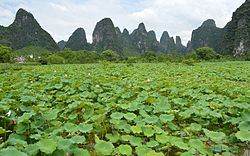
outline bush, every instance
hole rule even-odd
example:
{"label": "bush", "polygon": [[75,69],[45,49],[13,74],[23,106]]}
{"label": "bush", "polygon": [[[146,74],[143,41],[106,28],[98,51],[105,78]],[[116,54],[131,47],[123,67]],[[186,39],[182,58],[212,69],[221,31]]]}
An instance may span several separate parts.
{"label": "bush", "polygon": [[193,59],[186,59],[182,61],[182,63],[188,65],[193,66],[195,62]]}
{"label": "bush", "polygon": [[128,63],[136,63],[137,60],[136,57],[128,57],[127,62]]}
{"label": "bush", "polygon": [[4,63],[11,62],[11,57],[12,59],[15,55],[16,54],[12,52],[10,47],[7,47],[0,44],[0,63]]}
{"label": "bush", "polygon": [[101,56],[104,60],[112,62],[115,62],[119,60],[119,55],[114,52],[111,50],[105,50],[107,51],[103,51],[101,54]]}
{"label": "bush", "polygon": [[105,67],[106,67],[111,64],[109,63],[111,62],[104,60],[98,62],[103,65]]}
{"label": "bush", "polygon": [[166,65],[170,65],[172,63],[169,61],[165,61],[165,62]]}
{"label": "bush", "polygon": [[64,64],[65,63],[65,59],[63,57],[55,55],[52,55],[47,58],[47,63],[50,64]]}
{"label": "bush", "polygon": [[201,47],[203,48],[199,48],[196,50],[196,54],[197,54],[199,59],[206,60],[217,59],[219,56],[212,48],[208,47]]}

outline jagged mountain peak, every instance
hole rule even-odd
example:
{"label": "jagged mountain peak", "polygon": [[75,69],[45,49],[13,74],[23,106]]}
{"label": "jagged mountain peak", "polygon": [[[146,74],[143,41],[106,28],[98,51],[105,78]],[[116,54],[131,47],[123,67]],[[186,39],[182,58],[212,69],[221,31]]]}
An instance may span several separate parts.
{"label": "jagged mountain peak", "polygon": [[211,26],[215,26],[216,28],[216,24],[214,20],[213,19],[209,19],[205,21],[202,23],[202,26],[210,25]]}
{"label": "jagged mountain peak", "polygon": [[17,11],[14,22],[8,27],[5,29],[9,29],[8,30],[7,34],[1,35],[1,33],[5,33],[4,32],[0,32],[1,39],[0,40],[0,44],[7,45],[11,47],[15,50],[23,48],[29,46],[36,46],[45,48],[49,50],[54,51],[59,50],[59,48],[56,43],[50,35],[50,34],[41,28],[41,27],[32,14],[21,8]]}
{"label": "jagged mountain peak", "polygon": [[65,46],[67,48],[69,48],[74,51],[83,50],[89,50],[90,47],[88,43],[87,42],[85,30],[82,28],[77,28],[69,38]]}
{"label": "jagged mountain peak", "polygon": [[118,35],[116,34],[116,30],[112,21],[110,18],[104,18],[96,24],[92,37],[93,37],[93,44],[92,42],[93,49],[99,52],[110,49],[111,50],[112,50],[119,54],[122,54],[122,47],[120,43]]}
{"label": "jagged mountain peak", "polygon": [[141,31],[146,31],[146,29],[144,23],[140,23],[138,27],[138,30]]}
{"label": "jagged mountain peak", "polygon": [[123,34],[129,34],[129,31],[125,28],[122,33]]}
{"label": "jagged mountain peak", "polygon": [[40,26],[32,14],[21,8],[17,11],[14,22],[9,26],[12,27],[20,27],[18,28],[28,25],[39,26],[40,28]]}

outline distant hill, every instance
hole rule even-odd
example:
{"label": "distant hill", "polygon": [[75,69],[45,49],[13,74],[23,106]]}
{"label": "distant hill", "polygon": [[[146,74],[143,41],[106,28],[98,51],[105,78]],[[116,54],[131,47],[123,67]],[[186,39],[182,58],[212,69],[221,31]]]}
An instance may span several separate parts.
{"label": "distant hill", "polygon": [[114,51],[118,54],[122,55],[122,51],[123,51],[121,44],[116,33],[114,25],[111,19],[109,18],[104,18],[96,24],[92,37],[93,37],[93,41],[92,46],[93,50],[100,52],[104,51],[109,49]]}
{"label": "distant hill", "polygon": [[246,54],[250,48],[250,0],[246,0],[233,14],[232,19],[224,28],[225,34],[223,38],[222,44],[222,48],[223,54],[231,55],[236,56]]}
{"label": "distant hill", "polygon": [[209,19],[205,21],[204,21],[200,27],[194,30],[193,30],[192,34],[191,43],[190,41],[187,48],[189,51],[189,52],[193,50],[191,49],[196,49],[202,47],[210,47],[214,49],[215,51],[220,53],[221,51],[222,40],[223,38],[224,32],[222,28],[220,28],[216,27],[215,21],[213,19]]}
{"label": "distant hill", "polygon": [[19,9],[16,14],[15,20],[14,21],[10,26],[6,27],[1,26],[0,29],[0,44],[1,44],[12,47],[12,49],[16,50],[28,46],[39,46],[47,49],[51,51],[55,51],[59,50],[59,48],[56,43],[50,35],[49,33],[42,29],[38,22],[35,19],[32,14],[28,12],[23,9]]}
{"label": "distant hill", "polygon": [[65,45],[65,48],[69,48],[73,51],[84,50],[90,50],[90,44],[87,43],[87,41],[85,31],[83,28],[78,28],[78,30],[77,28],[69,38]]}
{"label": "distant hill", "polygon": [[62,40],[57,43],[57,44],[60,50],[63,50],[64,49],[67,42],[63,40]]}

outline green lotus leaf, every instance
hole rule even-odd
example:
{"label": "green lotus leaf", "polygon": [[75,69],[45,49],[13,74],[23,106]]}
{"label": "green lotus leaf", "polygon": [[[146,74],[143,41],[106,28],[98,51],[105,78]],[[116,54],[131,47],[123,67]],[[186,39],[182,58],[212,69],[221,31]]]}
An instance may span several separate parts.
{"label": "green lotus leaf", "polygon": [[242,119],[245,121],[250,121],[250,110],[245,111],[242,115]]}
{"label": "green lotus leaf", "polygon": [[27,145],[27,142],[24,140],[17,138],[9,137],[8,139],[8,143],[11,145],[15,145],[21,147],[23,147]]}
{"label": "green lotus leaf", "polygon": [[53,87],[56,87],[54,88],[58,90],[61,89],[63,86],[63,84],[57,84]]}
{"label": "green lotus leaf", "polygon": [[212,141],[217,142],[221,142],[222,140],[223,139],[224,139],[226,135],[222,132],[218,132],[210,131],[206,129],[203,129],[203,130],[207,137],[209,137]]}
{"label": "green lotus leaf", "polygon": [[120,139],[120,134],[117,132],[113,133],[115,134],[107,134],[105,135],[107,139],[111,140],[110,141],[110,142],[115,143],[119,141]]}
{"label": "green lotus leaf", "polygon": [[44,118],[47,120],[52,120],[56,119],[58,114],[59,110],[55,109],[53,109],[48,111],[44,114]]}
{"label": "green lotus leaf", "polygon": [[137,137],[131,136],[129,139],[130,144],[133,146],[141,146],[142,144],[142,139],[139,137]]}
{"label": "green lotus leaf", "polygon": [[56,150],[57,146],[56,142],[52,139],[41,139],[40,141],[36,143],[36,144],[41,151],[47,154],[51,154]]}
{"label": "green lotus leaf", "polygon": [[154,103],[155,107],[154,109],[154,113],[165,112],[169,111],[171,107],[171,106],[168,102],[168,98],[164,96],[159,96],[158,98]]}
{"label": "green lotus leaf", "polygon": [[92,109],[86,109],[83,115],[83,118],[86,120],[90,118],[94,113],[94,110]]}
{"label": "green lotus leaf", "polygon": [[234,153],[227,152],[223,152],[222,155],[225,156],[232,156],[233,154]]}
{"label": "green lotus leaf", "polygon": [[183,142],[175,142],[175,144],[173,144],[181,149],[188,150],[189,148],[188,144],[187,144],[182,141]]}
{"label": "green lotus leaf", "polygon": [[181,154],[181,156],[191,156],[196,154],[196,150],[193,148],[190,149],[190,150]]}
{"label": "green lotus leaf", "polygon": [[45,155],[48,156],[66,156],[68,152],[64,151],[66,150],[60,150],[59,149],[55,150],[52,154]]}
{"label": "green lotus leaf", "polygon": [[9,111],[10,107],[10,106],[0,104],[0,111]]}
{"label": "green lotus leaf", "polygon": [[71,140],[69,139],[60,139],[57,141],[58,149],[60,149],[64,150],[69,149],[72,144]]}
{"label": "green lotus leaf", "polygon": [[136,117],[137,116],[133,113],[127,113],[125,114],[124,115],[125,119],[129,120],[130,121],[134,120]]}
{"label": "green lotus leaf", "polygon": [[[12,131],[8,130],[7,131],[1,127],[0,128],[0,134],[11,132]],[[21,131],[23,132],[27,129],[23,130]],[[24,127],[23,127],[21,128],[26,128]],[[18,125],[19,125],[19,124],[18,123]],[[18,132],[19,132],[19,131],[18,130]]]}
{"label": "green lotus leaf", "polygon": [[130,129],[131,129],[133,133],[141,133],[142,131],[142,130],[141,126],[135,125],[137,126],[131,126]]}
{"label": "green lotus leaf", "polygon": [[27,153],[32,156],[34,156],[38,154],[39,150],[39,149],[36,144],[29,144],[28,147],[27,145],[25,149],[26,153]]}
{"label": "green lotus leaf", "polygon": [[84,144],[85,140],[86,140],[84,136],[80,136],[76,135],[78,136],[74,136],[70,139],[73,143],[80,144]]}
{"label": "green lotus leaf", "polygon": [[156,141],[154,140],[146,143],[147,146],[153,148],[151,147],[155,147],[159,145],[160,144]]}
{"label": "green lotus leaf", "polygon": [[25,147],[27,145],[26,138],[24,135],[20,135],[13,133],[9,135],[8,140],[7,139],[8,144],[21,147]]}
{"label": "green lotus leaf", "polygon": [[155,133],[160,134],[161,134],[165,131],[159,127],[155,126],[154,127]]}
{"label": "green lotus leaf", "polygon": [[144,120],[146,123],[153,124],[157,123],[159,119],[157,116],[149,116],[144,119]]}
{"label": "green lotus leaf", "polygon": [[235,135],[236,137],[242,141],[250,141],[250,131],[238,131]]}
{"label": "green lotus leaf", "polygon": [[204,148],[203,142],[201,140],[197,139],[193,139],[189,140],[189,142],[190,146],[195,148],[196,149]]}
{"label": "green lotus leaf", "polygon": [[191,123],[189,127],[187,127],[187,130],[195,132],[196,131],[201,131],[202,126],[199,124],[195,123]]}
{"label": "green lotus leaf", "polygon": [[170,122],[170,121],[174,120],[174,114],[168,114],[170,115],[166,114],[161,114],[160,116],[160,120],[164,123]]}
{"label": "green lotus leaf", "polygon": [[152,150],[148,152],[146,156],[163,156],[165,155],[161,152],[158,153],[153,150]]}
{"label": "green lotus leaf", "polygon": [[168,142],[168,137],[164,134],[160,134],[162,135],[156,135],[156,141],[157,141],[162,144],[164,144]]}
{"label": "green lotus leaf", "polygon": [[81,149],[77,148],[78,149],[73,150],[75,156],[90,156],[90,155],[89,151],[85,149]]}
{"label": "green lotus leaf", "polygon": [[74,101],[74,102],[68,105],[68,108],[72,110],[76,109],[80,107],[82,103],[81,101]]}
{"label": "green lotus leaf", "polygon": [[147,128],[144,128],[144,135],[148,137],[150,137],[154,135],[155,134],[155,130],[149,127],[145,127]]}
{"label": "green lotus leaf", "polygon": [[125,155],[131,155],[132,153],[132,148],[128,145],[123,145],[123,144],[119,146],[118,149],[119,153]]}
{"label": "green lotus leaf", "polygon": [[36,102],[37,99],[33,96],[21,96],[21,102],[27,103]]}
{"label": "green lotus leaf", "polygon": [[136,152],[138,156],[145,156],[150,150],[151,152],[151,148],[146,147],[148,146],[143,145],[143,146],[136,147]]}
{"label": "green lotus leaf", "polygon": [[91,131],[93,128],[91,124],[86,124],[86,125],[82,123],[78,125],[78,130],[83,133],[87,133]]}
{"label": "green lotus leaf", "polygon": [[119,120],[119,119],[123,118],[124,114],[119,112],[116,112],[111,114],[111,118]]}
{"label": "green lotus leaf", "polygon": [[244,121],[240,123],[238,127],[241,131],[250,131],[250,121]]}
{"label": "green lotus leaf", "polygon": [[67,122],[69,123],[65,123],[64,126],[64,128],[67,132],[72,134],[78,131],[77,126],[75,124],[71,123]]}
{"label": "green lotus leaf", "polygon": [[122,135],[121,137],[122,141],[129,141],[129,138],[133,136],[127,135]]}
{"label": "green lotus leaf", "polygon": [[[16,131],[17,134],[22,134],[25,133],[27,130],[28,129],[27,124],[22,122],[22,123],[19,123],[15,126],[14,130]],[[2,129],[0,128],[0,129]],[[0,130],[1,131],[1,130]],[[1,134],[1,133],[0,133]]]}
{"label": "green lotus leaf", "polygon": [[112,151],[113,153],[114,148],[113,144],[111,142],[107,142],[105,141],[101,140],[95,145],[95,149],[98,154],[109,155],[111,155]]}
{"label": "green lotus leaf", "polygon": [[33,112],[31,113],[25,113],[20,117],[17,119],[17,123],[26,122],[34,115],[36,114]]}
{"label": "green lotus leaf", "polygon": [[2,149],[0,152],[0,156],[29,156],[25,153],[17,150],[18,149],[12,148],[5,148],[7,149]]}

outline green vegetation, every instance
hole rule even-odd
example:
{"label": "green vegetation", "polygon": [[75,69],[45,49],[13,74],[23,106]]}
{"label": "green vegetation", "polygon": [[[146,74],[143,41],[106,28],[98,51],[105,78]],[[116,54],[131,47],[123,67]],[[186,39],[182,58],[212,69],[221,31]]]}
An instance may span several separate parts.
{"label": "green vegetation", "polygon": [[63,57],[56,55],[52,55],[50,56],[46,59],[48,64],[64,64],[65,63],[65,59]]}
{"label": "green vegetation", "polygon": [[42,47],[36,46],[27,46],[29,47],[25,47],[17,50],[15,52],[17,56],[22,56],[26,57],[32,55],[33,55],[34,58],[36,58],[40,57],[44,55],[44,53],[51,53],[50,51]]}
{"label": "green vegetation", "polygon": [[15,53],[13,53],[11,48],[9,47],[4,46],[0,44],[0,63],[4,63],[11,62],[11,57],[12,59],[15,55]]}
{"label": "green vegetation", "polygon": [[205,60],[218,59],[222,56],[218,54],[211,48],[207,47],[201,47],[203,48],[198,48],[196,51],[197,56],[198,54],[198,59]]}
{"label": "green vegetation", "polygon": [[197,63],[191,66],[176,63],[138,64],[131,66],[124,64],[109,64],[105,67],[101,64],[85,65],[66,65],[28,66],[18,71],[8,70],[0,75],[0,114],[1,118],[0,127],[0,155],[21,155],[25,156],[54,155],[137,155],[141,156],[162,155],[211,155],[218,154],[227,155],[238,154],[246,148],[250,148],[248,143],[250,130],[249,125],[250,119],[249,88],[249,62],[230,62],[226,63]]}

